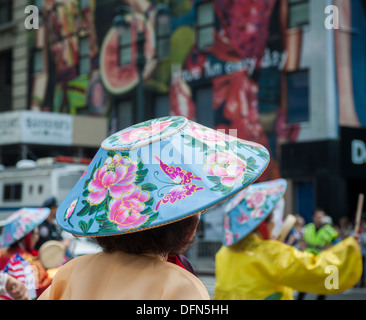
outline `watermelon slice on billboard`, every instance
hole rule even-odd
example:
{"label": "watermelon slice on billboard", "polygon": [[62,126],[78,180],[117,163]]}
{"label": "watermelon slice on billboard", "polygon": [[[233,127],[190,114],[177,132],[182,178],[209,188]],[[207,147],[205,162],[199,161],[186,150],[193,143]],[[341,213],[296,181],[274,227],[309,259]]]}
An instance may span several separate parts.
{"label": "watermelon slice on billboard", "polygon": [[145,45],[144,50],[146,61],[145,68],[155,55],[155,33],[150,21],[146,20],[142,14],[135,14],[137,25],[133,21],[131,15],[129,20],[131,25],[131,63],[127,65],[120,65],[119,60],[119,36],[116,27],[111,27],[103,40],[100,55],[100,73],[102,81],[106,89],[112,94],[119,95],[124,93],[130,90],[137,85],[139,78],[136,64],[137,54],[137,28],[142,31],[145,25]]}

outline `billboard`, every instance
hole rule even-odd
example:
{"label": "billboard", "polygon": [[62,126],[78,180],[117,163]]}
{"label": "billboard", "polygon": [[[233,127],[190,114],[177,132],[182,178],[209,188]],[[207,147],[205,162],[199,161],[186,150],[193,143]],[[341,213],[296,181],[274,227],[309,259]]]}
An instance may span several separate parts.
{"label": "billboard", "polygon": [[[44,24],[42,28],[29,32],[33,56],[39,55],[42,67],[30,75],[31,85],[30,109],[65,113],[94,115],[113,118],[111,107],[114,100],[135,95],[138,78],[136,63],[137,56],[136,33],[144,27],[145,45],[144,50],[146,61],[143,76],[146,95],[160,94],[169,96],[170,115],[182,115],[218,129],[236,129],[238,137],[260,143],[268,148],[273,159],[261,180],[280,178],[280,144],[327,139],[338,139],[340,126],[366,127],[365,91],[366,75],[365,57],[366,53],[366,10],[362,0],[350,1],[335,0],[334,4],[339,8],[339,30],[329,30],[324,26],[326,1],[303,1],[305,15],[294,15],[292,11],[293,2],[274,0],[210,0],[101,0],[63,1],[49,0],[44,2],[42,12]],[[127,57],[120,49],[120,38],[112,22],[116,14],[116,8],[122,4],[130,6],[136,19],[129,18],[131,26],[129,55],[130,63],[123,65],[119,62]],[[159,41],[156,17],[159,5],[169,6],[171,22],[168,32],[169,56],[159,57]],[[148,105],[153,99],[146,99]],[[200,96],[201,88],[205,93]],[[357,28],[357,33],[350,31]]]}

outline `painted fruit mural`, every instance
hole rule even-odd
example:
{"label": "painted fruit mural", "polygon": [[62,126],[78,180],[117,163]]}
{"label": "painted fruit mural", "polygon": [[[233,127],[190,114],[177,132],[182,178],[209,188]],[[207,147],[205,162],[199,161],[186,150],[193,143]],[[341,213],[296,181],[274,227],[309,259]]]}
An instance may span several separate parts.
{"label": "painted fruit mural", "polygon": [[137,32],[144,29],[145,41],[144,52],[146,60],[145,69],[146,69],[155,54],[155,35],[150,22],[146,20],[142,14],[135,14],[138,26],[132,23],[131,24],[131,64],[120,65],[119,45],[121,38],[117,32],[117,28],[113,27],[109,30],[103,41],[100,54],[100,60],[101,78],[105,86],[110,93],[117,95],[122,94],[130,90],[137,85],[139,79],[138,72],[136,65],[137,53],[138,55],[136,42],[137,36]]}

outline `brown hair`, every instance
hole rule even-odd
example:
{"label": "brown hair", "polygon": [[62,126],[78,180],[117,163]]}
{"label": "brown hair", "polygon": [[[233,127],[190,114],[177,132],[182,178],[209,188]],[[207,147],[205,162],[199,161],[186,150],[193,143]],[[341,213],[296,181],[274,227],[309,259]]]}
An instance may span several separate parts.
{"label": "brown hair", "polygon": [[94,239],[102,248],[104,252],[109,253],[120,251],[127,253],[134,254],[154,253],[155,254],[174,254],[183,253],[193,241],[193,237],[188,237],[194,233],[200,220],[197,215],[194,215],[185,219],[163,226],[127,234],[115,236],[98,237]]}

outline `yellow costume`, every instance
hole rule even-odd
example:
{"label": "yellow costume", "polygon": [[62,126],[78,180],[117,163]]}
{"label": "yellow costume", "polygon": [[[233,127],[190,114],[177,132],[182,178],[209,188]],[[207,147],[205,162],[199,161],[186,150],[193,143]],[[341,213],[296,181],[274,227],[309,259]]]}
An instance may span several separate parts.
{"label": "yellow costume", "polygon": [[39,300],[134,300],[210,300],[209,294],[200,280],[195,276],[181,267],[169,262],[164,261],[160,255],[137,255],[122,253],[101,253],[79,257],[68,262],[58,270],[50,287],[40,296]]}
{"label": "yellow costume", "polygon": [[[263,240],[254,234],[250,234],[241,241],[229,247],[223,246],[216,255],[216,287],[214,298],[218,300],[262,300],[274,295],[283,300],[293,300],[293,290],[325,295],[338,293],[353,287],[360,278],[362,271],[362,259],[360,249],[354,237],[349,237],[339,243],[315,256],[310,253],[300,251],[293,247],[274,240]],[[331,265],[337,267],[337,274],[334,267],[326,268]],[[338,289],[329,288],[329,284],[335,288],[338,284]],[[332,281],[326,281],[327,277],[331,277]]]}

